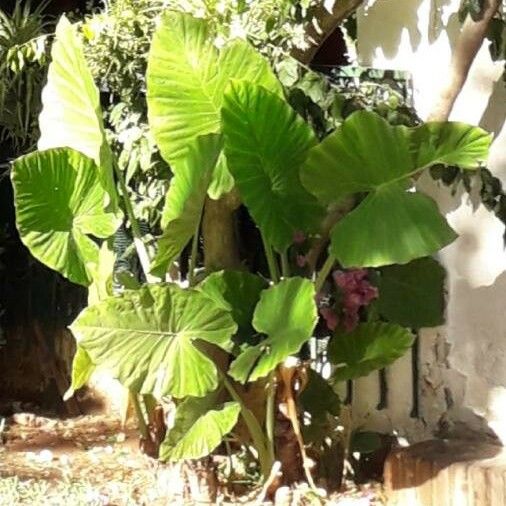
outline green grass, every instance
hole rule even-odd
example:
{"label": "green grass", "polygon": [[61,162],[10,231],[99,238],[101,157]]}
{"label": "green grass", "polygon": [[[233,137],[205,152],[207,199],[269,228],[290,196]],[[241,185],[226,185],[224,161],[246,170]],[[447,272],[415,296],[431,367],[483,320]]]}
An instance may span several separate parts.
{"label": "green grass", "polygon": [[12,478],[0,478],[0,506],[28,505],[33,506],[101,506],[109,504],[120,504],[125,506],[136,505],[134,501],[128,499],[123,496],[118,502],[118,497],[104,496],[98,488],[85,481],[72,482],[37,480],[30,480],[24,481],[14,477]]}

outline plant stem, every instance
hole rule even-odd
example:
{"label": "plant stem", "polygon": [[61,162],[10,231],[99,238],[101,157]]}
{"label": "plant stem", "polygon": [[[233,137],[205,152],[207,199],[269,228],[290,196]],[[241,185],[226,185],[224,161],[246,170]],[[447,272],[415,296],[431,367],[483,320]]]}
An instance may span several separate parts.
{"label": "plant stem", "polygon": [[218,369],[218,371],[223,381],[226,388],[234,401],[238,402],[241,408],[241,414],[251,436],[253,444],[258,453],[258,457],[263,477],[267,479],[271,471],[274,461],[268,450],[265,438],[260,424],[252,412],[247,407],[235,389],[230,381],[222,371]]}
{"label": "plant stem", "polygon": [[264,234],[261,233],[264,249],[269,269],[269,272],[273,283],[278,283],[280,278],[279,273],[278,267],[276,261],[273,250],[271,246],[268,242]]}
{"label": "plant stem", "polygon": [[127,215],[130,222],[134,238],[134,242],[139,259],[145,276],[148,283],[156,282],[158,279],[150,274],[150,261],[145,244],[144,244],[139,223],[134,213],[133,207],[128,194],[128,190],[120,168],[116,160],[113,157],[113,164],[116,176],[120,186],[122,197]]}
{"label": "plant stem", "polygon": [[146,439],[149,437],[149,433],[147,425],[141,407],[139,399],[137,394],[131,391],[129,391],[130,398],[136,414],[138,420],[139,426],[139,431],[144,439]]}
{"label": "plant stem", "polygon": [[195,269],[197,265],[198,248],[200,227],[200,221],[199,219],[192,241],[192,246],[190,260],[189,264],[188,279],[190,287],[194,285],[194,279]]}
{"label": "plant stem", "polygon": [[281,254],[281,261],[282,275],[285,279],[286,278],[290,276],[290,271],[288,259],[288,255],[287,255],[286,251]]}
{"label": "plant stem", "polygon": [[268,444],[269,457],[274,461],[275,459],[275,439],[274,435],[275,419],[275,409],[276,387],[275,378],[276,380],[276,370],[270,372],[268,379],[268,389],[266,403],[266,432]]}
{"label": "plant stem", "polygon": [[315,282],[315,290],[317,294],[320,291],[325,281],[333,267],[335,263],[335,258],[329,255],[318,275]]}

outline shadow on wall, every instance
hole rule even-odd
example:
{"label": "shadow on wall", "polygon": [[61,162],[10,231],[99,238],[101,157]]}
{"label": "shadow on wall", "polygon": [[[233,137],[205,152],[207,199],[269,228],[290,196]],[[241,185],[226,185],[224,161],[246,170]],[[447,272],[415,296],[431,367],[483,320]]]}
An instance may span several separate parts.
{"label": "shadow on wall", "polygon": [[398,54],[403,32],[407,31],[412,51],[415,52],[422,40],[422,35],[418,27],[419,23],[418,10],[425,0],[395,0],[390,2],[392,6],[388,14],[389,18],[388,29],[384,29],[385,2],[377,1],[369,7],[365,7],[361,19],[361,31],[368,34],[366,38],[359,41],[361,62],[364,65],[371,65],[374,59],[376,50],[381,47],[385,57],[392,59]]}
{"label": "shadow on wall", "polygon": [[[505,125],[506,115],[506,83],[501,75],[494,83],[492,94],[490,96],[486,107],[480,121],[479,126],[494,134],[494,137],[497,138],[501,132]],[[506,171],[506,166],[504,170]]]}
{"label": "shadow on wall", "polygon": [[432,0],[430,9],[429,20],[430,25],[429,29],[428,38],[430,44],[434,43],[439,37],[443,31],[450,31],[455,25],[455,21],[458,21],[458,16],[456,13],[452,15],[445,25],[442,20],[443,16],[444,8],[448,6],[452,3],[452,0]]}

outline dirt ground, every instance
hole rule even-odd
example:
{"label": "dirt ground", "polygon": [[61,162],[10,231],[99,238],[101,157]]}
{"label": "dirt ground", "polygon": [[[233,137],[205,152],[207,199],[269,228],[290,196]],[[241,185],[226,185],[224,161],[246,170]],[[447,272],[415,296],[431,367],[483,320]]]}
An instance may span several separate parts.
{"label": "dirt ground", "polygon": [[[62,420],[37,416],[29,413],[19,413],[12,416],[3,429],[0,421],[0,506],[26,505],[35,506],[117,506],[197,504],[194,500],[189,499],[182,482],[180,467],[160,464],[139,452],[137,434],[134,427],[122,428],[118,420],[105,416],[84,416],[72,419]],[[369,506],[382,504],[378,486],[367,486],[360,488],[349,486],[347,491],[324,500],[320,500],[305,489],[290,491],[281,504],[323,504],[345,506]],[[220,493],[215,504],[265,504],[257,500],[259,489],[248,484],[229,483],[219,486]]]}

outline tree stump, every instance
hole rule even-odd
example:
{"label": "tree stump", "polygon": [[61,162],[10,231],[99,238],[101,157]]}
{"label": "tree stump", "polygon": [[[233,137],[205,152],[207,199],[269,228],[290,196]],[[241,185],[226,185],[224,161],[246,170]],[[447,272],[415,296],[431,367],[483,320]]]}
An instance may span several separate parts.
{"label": "tree stump", "polygon": [[478,441],[452,440],[431,440],[408,447],[394,450],[385,462],[385,488],[389,506],[506,506],[506,450],[501,446]]}

